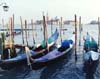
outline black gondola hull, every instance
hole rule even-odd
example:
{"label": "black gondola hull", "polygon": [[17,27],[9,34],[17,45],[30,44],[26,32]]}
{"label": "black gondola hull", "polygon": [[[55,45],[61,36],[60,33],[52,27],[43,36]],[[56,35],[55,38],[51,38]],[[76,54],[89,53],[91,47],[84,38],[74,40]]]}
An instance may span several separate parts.
{"label": "black gondola hull", "polygon": [[[55,63],[58,62],[59,62],[59,60],[67,58],[65,59],[69,60],[71,55],[73,51],[73,48],[69,50],[69,51],[62,55],[58,57],[51,60],[49,60],[45,62],[32,63],[31,66],[32,64],[32,69],[35,70],[40,69],[46,66],[50,66],[50,65]],[[66,60],[66,62],[67,62],[67,61]]]}
{"label": "black gondola hull", "polygon": [[[27,59],[26,58],[24,59],[14,61],[10,62],[12,61],[4,62],[0,61],[0,67],[5,70],[7,70],[18,67],[19,66],[25,65],[26,67],[27,63]],[[47,55],[48,50],[46,50],[42,53],[38,53],[38,54],[31,57],[34,59],[44,56],[46,53]],[[56,48],[54,44],[51,46],[50,45],[49,52],[53,50],[55,48]]]}

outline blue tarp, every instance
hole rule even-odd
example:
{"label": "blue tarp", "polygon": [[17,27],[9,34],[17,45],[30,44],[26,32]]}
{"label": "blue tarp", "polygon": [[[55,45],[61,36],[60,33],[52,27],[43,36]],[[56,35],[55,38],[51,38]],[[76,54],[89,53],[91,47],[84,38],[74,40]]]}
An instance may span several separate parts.
{"label": "blue tarp", "polygon": [[72,44],[73,44],[73,40],[64,40],[61,45],[63,47],[69,47],[71,43]]}

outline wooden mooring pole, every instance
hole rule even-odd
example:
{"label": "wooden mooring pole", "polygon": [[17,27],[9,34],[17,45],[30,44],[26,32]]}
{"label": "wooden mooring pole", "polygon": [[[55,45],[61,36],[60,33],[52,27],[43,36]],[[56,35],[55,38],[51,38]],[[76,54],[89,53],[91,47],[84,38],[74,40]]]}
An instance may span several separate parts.
{"label": "wooden mooring pole", "polygon": [[33,41],[33,45],[35,45],[34,33],[34,29],[33,20],[31,20],[32,30]]}
{"label": "wooden mooring pole", "polygon": [[22,35],[22,42],[24,46],[24,33],[23,28],[22,17],[20,16],[21,27]]}
{"label": "wooden mooring pole", "polygon": [[28,47],[28,41],[27,30],[27,20],[25,20],[25,31],[26,43]]}
{"label": "wooden mooring pole", "polygon": [[74,17],[75,17],[75,63],[77,60],[77,18],[76,13]]}
{"label": "wooden mooring pole", "polygon": [[81,15],[79,18],[79,46],[81,46],[81,36],[82,28],[81,19]]}
{"label": "wooden mooring pole", "polygon": [[99,53],[100,51],[100,46],[99,48],[100,44],[100,17],[98,17],[98,41]]}
{"label": "wooden mooring pole", "polygon": [[47,46],[46,47],[48,50],[49,52],[48,43],[48,37],[47,30],[46,19],[44,15],[44,12],[43,14],[43,32],[45,45],[43,46]]}
{"label": "wooden mooring pole", "polygon": [[59,25],[60,29],[59,27],[60,31],[60,36],[61,42],[62,44],[62,30],[61,32],[62,28],[62,18],[61,16],[60,27]]}

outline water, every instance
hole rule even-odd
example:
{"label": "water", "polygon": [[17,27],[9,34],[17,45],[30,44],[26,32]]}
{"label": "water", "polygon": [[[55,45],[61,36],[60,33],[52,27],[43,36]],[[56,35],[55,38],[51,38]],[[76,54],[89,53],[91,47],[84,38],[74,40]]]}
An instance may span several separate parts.
{"label": "water", "polygon": [[[83,65],[83,39],[82,39],[81,40],[81,47],[78,46],[77,49],[78,60],[75,64],[75,61],[74,52],[69,59],[68,61],[66,57],[65,57],[57,62],[41,69],[37,70],[30,70],[29,68],[22,66],[18,68],[14,68],[14,69],[7,71],[3,71],[5,70],[0,69],[0,79],[85,79],[85,74],[82,69]],[[82,37],[83,38],[84,35],[86,35],[86,32],[89,32],[91,36],[92,35],[96,40],[97,42],[98,40],[98,26],[96,25],[83,25],[83,28]],[[74,26],[72,25],[64,25],[63,28],[68,29],[67,31],[63,31],[62,34],[62,38],[63,40],[71,37],[74,34],[72,34],[74,30]],[[43,34],[41,30],[41,26],[35,26],[34,28],[36,29],[34,34],[35,36],[36,44],[40,43],[43,39],[43,35],[41,34]],[[15,37],[15,43],[22,44],[22,39],[21,35],[19,35]],[[96,79],[100,79],[100,66],[98,66],[94,76],[95,76]],[[32,31],[29,31],[28,40],[29,45],[32,45],[33,44],[32,37]],[[48,26],[48,38],[51,34],[51,26]],[[53,33],[56,28],[60,28],[56,25],[54,25],[53,28]],[[60,36],[58,40],[57,39],[57,44],[60,44]],[[31,28],[31,26],[28,27]],[[78,37],[79,39],[79,34]]]}

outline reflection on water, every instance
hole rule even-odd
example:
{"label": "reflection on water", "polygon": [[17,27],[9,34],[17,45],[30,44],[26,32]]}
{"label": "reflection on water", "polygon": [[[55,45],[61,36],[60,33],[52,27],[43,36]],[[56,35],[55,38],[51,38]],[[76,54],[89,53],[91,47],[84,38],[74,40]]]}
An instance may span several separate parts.
{"label": "reflection on water", "polygon": [[[70,58],[67,59],[66,55],[63,59],[62,59],[58,61],[43,68],[38,70],[30,70],[28,67],[22,66],[18,68],[17,68],[7,71],[0,70],[0,79],[85,79],[85,74],[82,69],[83,65],[82,58],[82,50],[81,52],[78,48],[77,52],[78,50],[78,60],[76,64],[74,58],[74,53],[72,54]],[[86,35],[87,30],[96,40],[96,42],[98,37],[97,34],[98,36],[98,32],[97,29],[98,31],[97,25],[83,25],[83,31],[82,36]],[[65,25],[63,28],[67,29],[66,31],[62,32],[62,39],[65,39],[70,37],[70,35],[71,37],[74,30],[74,26],[69,25]],[[38,30],[35,30],[35,35],[38,35],[36,36],[35,36],[36,44],[40,43],[41,41],[42,39],[43,41],[43,32],[40,30],[38,29],[41,29],[41,26],[37,26],[34,28]],[[29,45],[32,45],[33,44],[32,37],[32,32],[33,31],[29,32],[29,36],[28,39]],[[99,79],[100,77],[100,67],[99,65],[95,74],[96,79]],[[19,36],[17,36],[15,37],[16,43],[22,44],[20,43],[22,43],[22,39],[18,39],[21,38],[22,38],[20,34]],[[48,28],[48,38],[51,34],[51,30],[49,29],[51,29],[49,25]],[[59,28],[58,26],[54,26],[53,29],[53,33],[54,31],[56,28],[56,27]],[[57,44],[60,44],[60,39],[58,39],[57,42]],[[83,43],[83,39],[82,42],[80,43]]]}
{"label": "reflection on water", "polygon": [[66,55],[60,59],[59,60],[59,61],[54,62],[49,65],[46,67],[45,68],[42,72],[40,78],[41,79],[51,79],[55,77],[63,68],[64,65],[67,64],[67,63],[69,59],[70,57],[71,59],[70,55],[71,57],[71,54],[73,51],[72,52]]}

